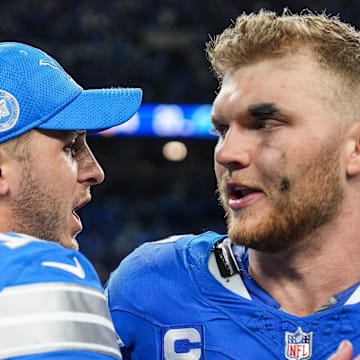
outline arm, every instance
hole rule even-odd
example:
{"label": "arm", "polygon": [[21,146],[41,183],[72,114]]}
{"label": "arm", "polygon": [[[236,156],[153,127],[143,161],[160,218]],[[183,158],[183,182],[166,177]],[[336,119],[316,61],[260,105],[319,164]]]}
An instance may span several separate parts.
{"label": "arm", "polygon": [[107,305],[107,301],[96,273],[91,264],[81,253],[67,249],[53,243],[41,241],[20,235],[2,235],[0,237],[0,271],[2,275],[0,279],[0,358],[33,359],[78,359],[117,360],[121,359],[116,336]]}

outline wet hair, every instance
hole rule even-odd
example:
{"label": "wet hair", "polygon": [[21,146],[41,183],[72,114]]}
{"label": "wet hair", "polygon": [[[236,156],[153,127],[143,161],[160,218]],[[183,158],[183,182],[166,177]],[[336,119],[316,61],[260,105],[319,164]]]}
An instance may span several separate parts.
{"label": "wet hair", "polygon": [[220,34],[212,38],[206,45],[207,56],[211,64],[212,69],[220,82],[226,73],[231,73],[241,66],[268,58],[281,57],[304,50],[309,49],[322,67],[339,76],[351,88],[356,89],[360,84],[360,33],[351,25],[343,22],[337,17],[322,13],[316,14],[308,10],[295,15],[286,9],[279,15],[274,12],[261,9],[256,13],[242,14],[227,28]]}

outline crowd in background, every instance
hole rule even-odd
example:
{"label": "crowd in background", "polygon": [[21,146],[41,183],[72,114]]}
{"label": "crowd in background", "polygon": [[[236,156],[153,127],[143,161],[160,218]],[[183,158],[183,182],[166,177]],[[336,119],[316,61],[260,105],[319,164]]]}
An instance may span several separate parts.
{"label": "crowd in background", "polygon": [[21,0],[6,3],[2,8],[0,15],[0,28],[1,40],[20,40],[34,44],[55,55],[79,81],[83,86],[94,86],[140,85],[145,89],[145,102],[207,102],[211,101],[216,83],[209,73],[209,67],[204,55],[204,43],[209,39],[209,35],[217,33],[229,25],[230,21],[243,11],[251,11],[263,7],[279,11],[286,5],[293,11],[299,11],[305,7],[318,11],[325,8],[332,14],[341,13],[342,18],[355,24],[360,22],[360,7],[357,0],[195,0],[62,0]]}
{"label": "crowd in background", "polygon": [[[307,8],[316,11],[326,11],[360,27],[360,4],[355,0],[289,0],[285,1],[265,0],[91,0],[22,0],[5,3],[0,12],[0,41],[22,41],[44,49],[60,61],[71,75],[84,87],[134,86],[144,88],[144,102],[179,103],[211,103],[217,86],[205,57],[205,42],[209,40],[209,36],[220,32],[241,12],[267,8],[280,12],[285,5],[295,13]],[[217,202],[215,191],[215,181],[212,171],[212,149],[215,142],[208,140],[196,140],[188,141],[189,156],[181,163],[171,163],[161,157],[161,146],[167,139],[94,138],[90,141],[108,176],[107,181],[94,190],[94,202],[83,209],[84,231],[80,238],[82,250],[94,262],[103,280],[108,274],[127,253],[143,242],[158,239],[175,233],[196,232],[207,230],[225,231],[223,213]]]}

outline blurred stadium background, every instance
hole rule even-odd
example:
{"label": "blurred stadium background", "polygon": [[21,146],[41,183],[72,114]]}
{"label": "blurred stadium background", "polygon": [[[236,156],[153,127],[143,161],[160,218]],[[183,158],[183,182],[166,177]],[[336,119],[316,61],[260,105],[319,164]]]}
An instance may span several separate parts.
{"label": "blurred stadium background", "polygon": [[263,7],[280,12],[284,6],[297,13],[306,7],[314,11],[324,10],[360,28],[360,0],[290,0],[286,1],[264,0],[75,0],[19,0],[4,3],[0,13],[0,41],[22,41],[44,49],[60,61],[71,75],[85,88],[120,86],[143,87],[145,104],[123,132],[115,131],[88,139],[107,176],[105,183],[93,189],[93,203],[81,210],[85,230],[79,237],[81,249],[92,260],[103,282],[122,258],[141,243],[163,238],[171,234],[196,233],[210,229],[225,232],[223,213],[215,195],[215,181],[212,169],[212,152],[216,139],[209,134],[208,116],[217,85],[209,70],[209,65],[205,57],[204,48],[209,36],[220,32],[243,11],[253,11]]}

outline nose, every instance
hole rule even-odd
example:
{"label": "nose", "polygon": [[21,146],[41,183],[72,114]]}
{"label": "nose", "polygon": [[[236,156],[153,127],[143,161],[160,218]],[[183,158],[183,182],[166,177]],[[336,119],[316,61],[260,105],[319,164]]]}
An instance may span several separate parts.
{"label": "nose", "polygon": [[105,177],[104,172],[102,168],[96,159],[94,155],[86,143],[86,150],[81,158],[78,163],[78,178],[79,182],[84,183],[87,185],[95,185],[99,184],[103,182]]}
{"label": "nose", "polygon": [[250,163],[251,155],[251,150],[253,146],[253,142],[251,141],[251,137],[247,130],[237,126],[230,126],[225,135],[219,138],[218,142],[215,148],[214,157],[216,167],[217,166],[223,167],[231,171],[248,167]]}

